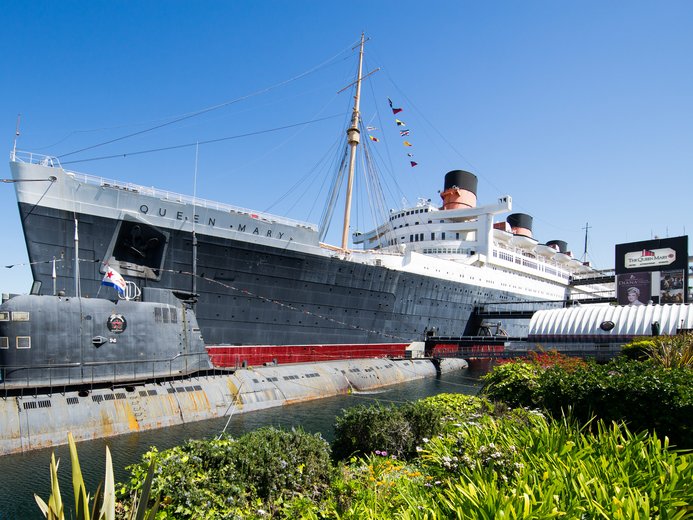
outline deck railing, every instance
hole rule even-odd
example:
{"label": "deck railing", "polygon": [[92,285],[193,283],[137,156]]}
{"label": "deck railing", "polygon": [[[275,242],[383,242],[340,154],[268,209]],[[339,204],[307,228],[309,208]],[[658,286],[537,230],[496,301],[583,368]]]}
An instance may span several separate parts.
{"label": "deck railing", "polygon": [[[27,389],[46,388],[57,389],[65,387],[92,386],[107,384],[122,386],[127,383],[179,378],[201,371],[209,372],[215,370],[209,362],[208,353],[186,354],[164,359],[105,361],[81,363],[49,363],[37,365],[0,365],[0,395]],[[219,373],[229,373],[228,369],[218,369]]]}
{"label": "deck railing", "polygon": [[[310,223],[257,211],[241,207],[185,195],[152,187],[148,187],[128,182],[124,182],[71,171],[63,170],[65,174],[82,183],[95,186],[118,189],[157,198],[164,201],[220,211],[239,214],[268,223],[277,223],[295,227],[300,227],[317,232],[317,225]],[[58,158],[50,156],[17,150],[11,152],[10,157],[11,162],[20,162],[58,168],[62,168]]]}

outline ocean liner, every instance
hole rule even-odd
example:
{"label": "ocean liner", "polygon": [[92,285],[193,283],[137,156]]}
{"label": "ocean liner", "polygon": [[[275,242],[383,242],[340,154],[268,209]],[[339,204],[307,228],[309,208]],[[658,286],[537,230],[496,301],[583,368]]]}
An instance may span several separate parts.
{"label": "ocean liner", "polygon": [[570,276],[590,269],[572,257],[561,240],[541,244],[532,235],[532,217],[512,212],[512,197],[503,194],[494,204],[476,206],[477,178],[471,173],[459,169],[445,174],[440,206],[428,199],[398,210],[391,210],[386,220],[373,230],[351,235],[352,248],[348,247],[350,193],[354,171],[354,154],[361,138],[359,104],[363,50],[362,37],[354,107],[347,138],[350,155],[342,246],[325,245],[317,225],[142,186],[104,179],[63,169],[58,158],[12,150],[10,163],[36,294],[99,295],[104,274],[110,267],[141,288],[169,289],[193,303],[202,336],[213,363],[219,366],[403,355],[406,347],[432,330],[441,335],[476,334],[481,323],[471,317],[476,306],[531,301],[551,306],[571,298]]}

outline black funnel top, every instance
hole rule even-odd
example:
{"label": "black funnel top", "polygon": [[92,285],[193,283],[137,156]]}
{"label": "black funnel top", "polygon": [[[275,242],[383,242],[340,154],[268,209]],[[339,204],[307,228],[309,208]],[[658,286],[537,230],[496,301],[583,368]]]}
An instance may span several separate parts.
{"label": "black funnel top", "polygon": [[461,189],[471,192],[476,196],[477,192],[478,178],[473,174],[463,170],[455,170],[448,172],[445,176],[444,187],[444,191],[456,186]]}
{"label": "black funnel top", "polygon": [[546,243],[546,245],[551,246],[557,246],[559,251],[562,253],[566,253],[568,251],[567,242],[566,242],[562,240],[551,240]]}
{"label": "black funnel top", "polygon": [[506,220],[509,225],[513,228],[524,228],[532,231],[533,217],[527,214],[521,213],[515,213],[508,216]]}

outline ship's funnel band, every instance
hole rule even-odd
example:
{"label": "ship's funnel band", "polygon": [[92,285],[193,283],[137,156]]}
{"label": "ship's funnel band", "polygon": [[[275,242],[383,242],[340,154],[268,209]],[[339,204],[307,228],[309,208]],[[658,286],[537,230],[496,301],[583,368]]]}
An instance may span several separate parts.
{"label": "ship's funnel band", "polygon": [[559,252],[563,253],[567,253],[568,251],[567,242],[566,242],[562,240],[552,240],[547,242],[546,241],[546,245],[555,249]]}
{"label": "ship's funnel band", "polygon": [[476,207],[476,196],[474,193],[458,188],[451,188],[441,193],[441,197],[443,200],[443,209],[447,210],[463,208],[472,208]]}
{"label": "ship's funnel band", "polygon": [[444,189],[441,195],[444,210],[450,210],[464,208],[475,208],[477,200],[476,195],[478,183],[477,177],[472,173],[462,170],[449,171],[445,176]]}
{"label": "ship's funnel band", "polygon": [[474,174],[463,170],[454,170],[449,172],[445,175],[444,188],[444,192],[451,188],[456,187],[471,192],[476,196],[477,192],[478,180]]}
{"label": "ship's funnel band", "polygon": [[519,213],[510,214],[506,219],[514,234],[529,237],[533,237],[532,231],[533,217],[527,214]]}

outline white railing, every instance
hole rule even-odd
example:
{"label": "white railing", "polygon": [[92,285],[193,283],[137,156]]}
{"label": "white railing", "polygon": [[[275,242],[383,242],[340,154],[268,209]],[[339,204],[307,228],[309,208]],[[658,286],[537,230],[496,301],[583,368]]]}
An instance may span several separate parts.
{"label": "white railing", "polygon": [[[258,220],[269,223],[277,223],[295,227],[300,227],[317,232],[317,225],[284,217],[269,214],[245,208],[180,194],[173,192],[126,182],[117,181],[87,174],[64,170],[65,174],[82,183],[102,187],[119,189],[152,197],[165,201],[192,205],[203,208],[245,215]],[[11,161],[61,168],[58,158],[30,152],[18,151],[11,151],[10,156]]]}
{"label": "white railing", "polygon": [[10,153],[10,161],[15,162],[19,162],[33,164],[37,164],[45,166],[61,168],[60,162],[57,157],[34,153],[16,150],[12,150]]}

